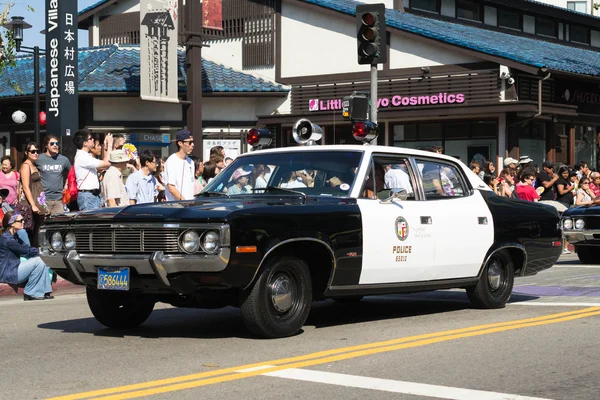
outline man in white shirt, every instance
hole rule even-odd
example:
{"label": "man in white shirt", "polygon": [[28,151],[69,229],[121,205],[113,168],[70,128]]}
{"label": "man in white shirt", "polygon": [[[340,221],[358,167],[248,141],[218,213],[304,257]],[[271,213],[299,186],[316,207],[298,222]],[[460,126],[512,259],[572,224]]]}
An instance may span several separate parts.
{"label": "man in white shirt", "polygon": [[78,191],[77,201],[79,210],[83,211],[96,209],[100,208],[100,184],[98,179],[97,172],[110,166],[109,158],[112,151],[112,135],[108,132],[104,141],[105,151],[102,161],[93,157],[91,152],[95,145],[95,136],[88,128],[77,131],[73,139],[77,150],[74,160],[74,165]]}
{"label": "man in white shirt", "polygon": [[107,207],[115,207],[129,205],[129,199],[122,178],[122,171],[126,168],[129,158],[123,150],[112,150],[109,161],[111,165],[105,173],[101,186],[101,191]]}
{"label": "man in white shirt", "polygon": [[170,156],[167,160],[165,164],[166,182],[167,186],[165,193],[167,201],[180,200],[190,200],[194,198],[194,162],[187,156],[193,152],[194,144],[194,140],[192,134],[188,130],[182,129],[176,133],[176,143],[178,147],[178,151]]}
{"label": "man in white shirt", "polygon": [[410,178],[407,172],[403,169],[401,165],[385,165],[385,173],[384,177],[385,187],[389,189],[405,189],[409,195],[413,193],[412,186],[410,182]]}

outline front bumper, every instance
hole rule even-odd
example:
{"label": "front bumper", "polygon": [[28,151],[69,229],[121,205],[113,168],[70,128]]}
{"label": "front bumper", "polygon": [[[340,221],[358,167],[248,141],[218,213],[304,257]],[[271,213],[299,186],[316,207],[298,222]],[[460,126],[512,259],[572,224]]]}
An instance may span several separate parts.
{"label": "front bumper", "polygon": [[230,257],[230,248],[222,247],[217,255],[195,255],[165,254],[161,251],[145,254],[80,254],[75,250],[57,253],[53,252],[43,246],[40,250],[40,256],[47,266],[56,271],[59,275],[63,272],[72,277],[76,284],[85,284],[83,274],[96,274],[98,267],[131,267],[140,277],[155,277],[167,287],[171,286],[168,275],[183,273],[220,272],[227,267]]}
{"label": "front bumper", "polygon": [[584,230],[564,230],[564,236],[567,241],[572,244],[581,244],[600,245],[600,230]]}

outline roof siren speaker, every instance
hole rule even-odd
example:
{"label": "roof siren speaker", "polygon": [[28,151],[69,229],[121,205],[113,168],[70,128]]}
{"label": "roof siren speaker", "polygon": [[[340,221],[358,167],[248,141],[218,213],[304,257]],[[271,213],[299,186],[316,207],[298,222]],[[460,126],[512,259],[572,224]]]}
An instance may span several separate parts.
{"label": "roof siren speaker", "polygon": [[320,140],[322,137],[323,131],[321,127],[313,123],[307,119],[299,119],[295,124],[292,132],[294,140],[299,144],[304,145],[316,145],[316,141]]}

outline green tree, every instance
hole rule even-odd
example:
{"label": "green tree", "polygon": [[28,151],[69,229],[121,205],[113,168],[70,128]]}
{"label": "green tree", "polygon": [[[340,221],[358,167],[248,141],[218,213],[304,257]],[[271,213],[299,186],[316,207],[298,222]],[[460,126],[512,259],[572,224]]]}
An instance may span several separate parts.
{"label": "green tree", "polygon": [[[0,74],[8,65],[15,65],[15,57],[16,53],[15,48],[15,43],[10,30],[4,30],[3,35],[0,31]],[[15,3],[13,2],[4,3],[4,7],[0,13],[0,26],[4,24],[9,21],[9,14],[11,9]]]}

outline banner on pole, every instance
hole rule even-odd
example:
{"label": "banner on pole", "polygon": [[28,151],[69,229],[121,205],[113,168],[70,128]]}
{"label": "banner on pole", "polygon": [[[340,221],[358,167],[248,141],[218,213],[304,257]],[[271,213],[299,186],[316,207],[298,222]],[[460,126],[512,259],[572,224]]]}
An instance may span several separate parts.
{"label": "banner on pole", "polygon": [[78,101],[78,53],[77,0],[46,0],[46,105],[46,131],[62,136],[72,136],[79,128],[78,112],[79,108]]}
{"label": "banner on pole", "polygon": [[177,48],[178,18],[178,0],[140,0],[140,96],[142,100],[178,103],[178,71]]}
{"label": "banner on pole", "polygon": [[222,0],[202,0],[202,15],[203,13],[202,24],[203,28],[217,30],[223,30],[223,19]]}

